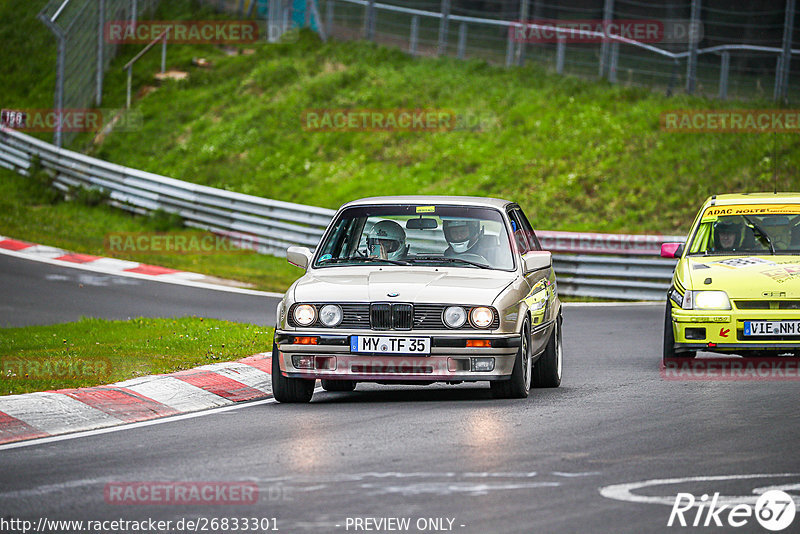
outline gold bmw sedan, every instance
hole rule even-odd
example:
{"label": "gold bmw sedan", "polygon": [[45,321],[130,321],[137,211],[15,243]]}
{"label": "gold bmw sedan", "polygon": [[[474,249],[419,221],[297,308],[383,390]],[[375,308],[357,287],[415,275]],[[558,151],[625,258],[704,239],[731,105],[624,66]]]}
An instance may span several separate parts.
{"label": "gold bmw sedan", "polygon": [[559,387],[562,367],[561,306],[550,252],[543,250],[525,214],[517,204],[506,200],[472,197],[407,196],[367,198],[348,203],[337,211],[314,253],[305,247],[289,247],[287,261],[307,270],[289,289],[279,304],[272,358],[272,384],[274,397],[281,402],[310,402],[318,378],[326,391],[353,391],[359,381],[392,384],[458,383],[488,381],[496,398],[527,398],[531,387]]}

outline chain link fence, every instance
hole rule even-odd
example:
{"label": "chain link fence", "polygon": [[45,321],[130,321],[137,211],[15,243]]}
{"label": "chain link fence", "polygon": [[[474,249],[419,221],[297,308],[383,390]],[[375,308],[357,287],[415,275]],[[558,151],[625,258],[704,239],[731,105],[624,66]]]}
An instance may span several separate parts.
{"label": "chain link fence", "polygon": [[[128,20],[135,22],[137,18],[155,9],[160,0],[51,0],[38,16],[54,35],[57,43],[56,83],[54,109],[58,111],[83,108],[91,105],[100,106],[102,101],[103,75],[116,54],[118,45],[108,43],[104,36],[105,22],[115,20]],[[77,133],[64,131],[57,124],[53,142],[59,147],[71,140]]]}
{"label": "chain link fence", "polygon": [[[384,0],[319,0],[322,18],[329,33],[339,39],[368,39],[400,47],[415,55],[452,55],[461,58],[477,58],[512,66],[533,62],[551,67],[559,73],[605,78],[614,83],[659,87],[670,93],[680,89],[705,97],[797,101],[800,95],[796,82],[800,73],[800,59],[791,57],[800,53],[800,36],[794,0],[732,2],[728,0]],[[655,23],[659,31],[642,39],[635,30],[649,22]],[[589,27],[582,33],[575,31],[547,32],[542,28]],[[594,36],[605,28],[624,37],[619,39]],[[625,36],[625,26],[634,26],[634,32]]]}

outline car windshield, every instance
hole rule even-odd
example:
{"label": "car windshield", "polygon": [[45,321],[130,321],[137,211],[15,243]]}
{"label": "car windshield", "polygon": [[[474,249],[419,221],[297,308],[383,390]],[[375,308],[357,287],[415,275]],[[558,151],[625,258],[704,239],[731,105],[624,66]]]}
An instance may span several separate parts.
{"label": "car windshield", "polygon": [[511,245],[502,214],[495,209],[478,207],[448,206],[393,205],[389,206],[362,206],[345,209],[333,224],[318,252],[314,267],[357,265],[449,266],[462,268],[514,270],[514,263]]}
{"label": "car windshield", "polygon": [[689,255],[747,255],[800,254],[800,205],[792,205],[740,206],[712,206],[706,209],[688,250]]}

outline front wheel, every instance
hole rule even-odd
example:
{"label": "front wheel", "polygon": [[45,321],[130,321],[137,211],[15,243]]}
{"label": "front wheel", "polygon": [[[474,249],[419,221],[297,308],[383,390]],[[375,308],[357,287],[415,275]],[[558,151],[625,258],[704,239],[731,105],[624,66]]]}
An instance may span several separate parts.
{"label": "front wheel", "polygon": [[521,334],[520,347],[516,356],[511,377],[506,380],[490,382],[491,389],[492,393],[495,398],[526,398],[529,393],[531,385],[531,373],[532,369],[530,349],[530,326],[529,319],[525,318]]}
{"label": "front wheel", "polygon": [[536,364],[533,369],[532,381],[535,388],[552,388],[559,387],[561,382],[563,359],[562,336],[562,317],[560,314],[555,322],[553,331],[544,352]]}
{"label": "front wheel", "polygon": [[279,356],[277,345],[273,345],[271,374],[272,380],[272,392],[275,399],[282,403],[306,403],[310,401],[313,395],[315,384],[315,380],[284,377],[281,372],[279,362]]}
{"label": "front wheel", "polygon": [[662,361],[665,363],[670,360],[678,358],[693,358],[697,355],[695,351],[690,351],[676,352],[675,349],[674,331],[672,321],[672,305],[668,298],[666,306],[664,326],[663,345],[663,350]]}

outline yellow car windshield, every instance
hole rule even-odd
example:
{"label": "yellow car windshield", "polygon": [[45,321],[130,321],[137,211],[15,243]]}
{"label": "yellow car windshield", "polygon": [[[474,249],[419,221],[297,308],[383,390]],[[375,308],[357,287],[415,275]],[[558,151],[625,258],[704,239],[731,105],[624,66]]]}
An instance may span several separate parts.
{"label": "yellow car windshield", "polygon": [[750,205],[710,206],[705,210],[688,249],[688,254],[719,255],[800,254],[800,204],[788,204],[786,205]]}

